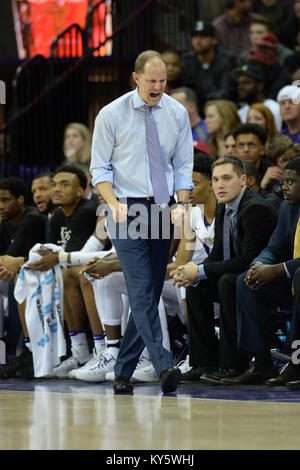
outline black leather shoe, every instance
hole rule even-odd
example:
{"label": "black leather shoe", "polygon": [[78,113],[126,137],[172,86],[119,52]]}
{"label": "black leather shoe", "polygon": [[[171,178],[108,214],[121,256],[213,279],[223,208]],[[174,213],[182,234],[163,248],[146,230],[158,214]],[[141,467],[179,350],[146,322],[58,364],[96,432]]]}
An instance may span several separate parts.
{"label": "black leather shoe", "polygon": [[287,384],[288,382],[295,381],[299,379],[300,379],[300,372],[299,368],[290,363],[288,363],[288,364],[280,373],[276,378],[273,378],[266,381],[265,384],[269,386],[283,386]]}
{"label": "black leather shoe", "polygon": [[243,371],[232,368],[220,368],[213,371],[206,373],[205,373],[201,376],[201,380],[203,380],[207,382],[221,384],[222,380],[226,378],[230,378],[240,376],[242,372]]}
{"label": "black leather shoe", "polygon": [[299,390],[300,388],[300,380],[294,380],[296,381],[291,381],[286,383],[287,388],[290,390]]}
{"label": "black leather shoe", "polygon": [[133,390],[133,386],[129,377],[117,376],[115,376],[115,379],[113,385],[114,392],[117,394],[127,393],[131,393]]}
{"label": "black leather shoe", "polygon": [[162,372],[160,376],[161,386],[163,393],[170,393],[176,391],[177,387],[178,384],[182,377],[182,374],[179,368],[175,367],[172,367]]}
{"label": "black leather shoe", "polygon": [[276,377],[278,373],[277,369],[273,368],[264,370],[256,370],[254,366],[245,372],[237,377],[227,378],[223,378],[221,381],[222,384],[233,385],[255,385],[264,384],[268,378],[269,379]]}

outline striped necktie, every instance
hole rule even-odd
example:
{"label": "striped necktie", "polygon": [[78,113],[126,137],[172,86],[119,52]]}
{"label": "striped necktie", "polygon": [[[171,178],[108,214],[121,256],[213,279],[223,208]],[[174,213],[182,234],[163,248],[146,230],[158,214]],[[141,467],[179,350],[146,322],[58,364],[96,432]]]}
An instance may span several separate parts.
{"label": "striped necktie", "polygon": [[151,183],[153,188],[153,194],[155,202],[160,205],[169,203],[170,198],[169,193],[162,156],[161,148],[159,138],[155,121],[152,112],[152,107],[146,106],[146,116],[145,120],[146,128],[146,143],[149,161]]}

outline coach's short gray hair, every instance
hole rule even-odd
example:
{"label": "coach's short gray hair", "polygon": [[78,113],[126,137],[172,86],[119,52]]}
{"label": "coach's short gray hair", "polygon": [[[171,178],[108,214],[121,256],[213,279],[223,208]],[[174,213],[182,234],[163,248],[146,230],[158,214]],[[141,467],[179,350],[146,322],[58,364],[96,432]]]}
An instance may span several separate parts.
{"label": "coach's short gray hair", "polygon": [[144,68],[147,62],[153,58],[160,60],[166,65],[166,62],[162,55],[157,51],[153,50],[149,50],[142,52],[137,58],[135,62],[134,72],[140,74],[144,72]]}

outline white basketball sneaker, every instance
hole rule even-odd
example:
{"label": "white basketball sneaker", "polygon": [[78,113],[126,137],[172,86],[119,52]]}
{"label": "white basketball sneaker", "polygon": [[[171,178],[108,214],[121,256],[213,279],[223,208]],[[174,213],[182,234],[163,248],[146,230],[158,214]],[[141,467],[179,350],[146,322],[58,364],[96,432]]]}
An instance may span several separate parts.
{"label": "white basketball sneaker", "polygon": [[80,355],[79,351],[74,348],[71,348],[72,354],[72,356],[67,359],[63,361],[57,366],[53,369],[53,373],[55,377],[60,378],[68,378],[68,375],[71,370],[78,368],[85,364],[91,357],[91,355],[85,356]]}
{"label": "white basketball sneaker", "polygon": [[78,368],[79,367],[77,367],[73,369],[68,373],[68,377],[71,379],[76,379],[76,372],[79,370],[88,369],[93,367],[97,365],[100,359],[99,354],[94,347],[93,352],[93,356],[82,366]]}
{"label": "white basketball sneaker", "polygon": [[97,364],[90,368],[78,369],[75,372],[75,378],[79,380],[90,382],[102,382],[106,380],[106,373],[113,371],[114,367],[116,363],[116,359],[110,352],[108,347],[102,354]]}
{"label": "white basketball sneaker", "polygon": [[155,372],[155,370],[152,363],[149,361],[150,363],[151,364],[143,368],[136,368],[132,377],[133,381],[136,382],[152,382],[157,381],[159,380]]}
{"label": "white basketball sneaker", "polygon": [[[150,382],[158,380],[157,376],[156,375],[151,361],[142,354],[139,360],[135,370],[131,378],[132,383],[143,382]],[[115,377],[114,371],[113,371],[106,374],[106,380],[109,381],[113,381]]]}
{"label": "white basketball sneaker", "polygon": [[105,380],[108,381],[114,381],[115,377],[115,375],[114,371],[110,371],[112,372],[107,372],[105,376]]}

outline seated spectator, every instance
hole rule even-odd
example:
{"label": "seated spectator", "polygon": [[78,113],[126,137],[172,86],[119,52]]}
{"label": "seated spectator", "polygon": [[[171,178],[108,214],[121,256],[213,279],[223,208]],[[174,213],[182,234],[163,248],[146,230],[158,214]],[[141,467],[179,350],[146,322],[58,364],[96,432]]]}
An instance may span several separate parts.
{"label": "seated spectator", "polygon": [[228,132],[224,137],[225,148],[225,152],[226,156],[235,156],[236,158],[236,144],[233,132]]}
{"label": "seated spectator", "polygon": [[[52,201],[62,207],[56,211],[51,221],[51,226],[49,242],[60,246],[67,252],[73,252],[82,249],[96,228],[96,210],[97,204],[84,198],[84,191],[87,185],[87,180],[83,171],[74,166],[62,166],[55,172],[52,182]],[[93,333],[95,337],[103,335],[103,330],[100,322],[92,292],[89,285],[80,283],[79,267],[72,266],[63,271],[64,289],[64,311],[71,342],[72,356],[64,361],[53,370],[54,374],[58,377],[67,377],[69,372],[90,359],[90,355],[86,333],[86,311],[88,314]],[[31,269],[44,270],[58,263],[58,253],[46,253],[42,259],[34,265]],[[84,287],[90,290],[89,294],[85,293]]]}
{"label": "seated spectator", "polygon": [[[215,236],[213,249],[204,262],[199,265],[191,263],[179,268],[172,273],[173,278],[176,285],[187,287],[187,314],[189,337],[189,354],[191,370],[185,377],[194,380],[202,379],[214,383],[220,383],[221,378],[237,376],[246,369],[248,362],[248,356],[240,353],[237,348],[236,303],[236,281],[240,273],[244,271],[244,266],[248,267],[253,258],[267,245],[270,236],[275,228],[277,219],[276,211],[268,204],[257,193],[246,187],[246,177],[243,164],[240,160],[234,157],[222,157],[213,163],[212,170],[212,185],[218,202],[215,219]],[[219,345],[215,333],[213,302],[220,302],[220,338]]]}
{"label": "seated spectator", "polygon": [[191,34],[192,51],[183,55],[182,60],[183,71],[189,83],[194,83],[194,86],[189,85],[197,93],[200,116],[203,112],[203,107],[205,100],[229,98],[230,90],[230,74],[236,63],[234,55],[222,47],[222,43],[218,44],[215,34],[215,30],[211,23],[199,21],[196,24]]}
{"label": "seated spectator", "polygon": [[183,75],[182,67],[181,63],[180,56],[176,51],[170,50],[165,51],[161,54],[166,63],[167,75],[167,80],[165,92],[170,94],[174,88],[181,87],[186,85],[186,81]]}
{"label": "seated spectator", "polygon": [[99,202],[99,197],[97,193],[92,187],[91,180],[92,179],[91,175],[89,171],[89,167],[86,163],[76,162],[75,165],[79,168],[85,173],[87,180],[87,186],[84,193],[84,198],[88,199],[96,203],[97,205]]}
{"label": "seated spectator", "polygon": [[[243,53],[241,57],[241,63],[247,63],[247,58],[250,52],[251,47],[253,47],[260,42],[265,35],[269,33],[274,33],[273,28],[273,24],[269,19],[265,18],[257,18],[252,21],[250,27],[250,35],[249,35],[251,46],[248,50]],[[276,48],[279,66],[283,66],[287,58],[293,54],[293,51],[277,41]]]}
{"label": "seated spectator", "polygon": [[199,142],[209,143],[209,135],[207,130],[205,121],[201,119],[198,108],[197,99],[197,95],[192,89],[185,87],[180,88],[176,88],[171,91],[171,96],[178,101],[187,109],[189,117],[192,130],[194,145]]}
{"label": "seated spectator", "polygon": [[273,114],[268,107],[261,103],[254,103],[250,105],[249,110],[247,116],[247,123],[256,124],[260,126],[266,131],[267,135],[267,141],[273,137],[277,132],[276,126]]}
{"label": "seated spectator", "polygon": [[[52,216],[56,209],[51,200],[51,185],[52,173],[44,172],[46,173],[37,174],[32,181],[31,190],[34,203],[40,213],[47,217],[45,228],[45,241],[47,241],[49,236],[50,221]],[[10,310],[9,321],[9,325],[11,325],[8,329],[15,331],[18,331],[17,325],[20,323],[19,318],[23,321],[23,316],[18,314],[20,306],[18,306],[13,293],[15,280],[13,279],[14,273],[10,275],[8,274],[2,263],[0,276],[2,279],[6,272],[9,278],[11,277],[10,287],[9,310]],[[29,336],[25,322],[22,325],[25,338],[29,338]],[[0,281],[1,284],[8,286],[8,282]],[[8,333],[8,341],[11,341],[11,332]],[[1,260],[7,259],[8,255],[4,255]],[[27,348],[25,348],[25,353],[27,353]],[[30,357],[28,354],[28,358],[30,361]],[[18,360],[22,360],[22,358],[18,358]],[[23,359],[24,355],[22,355]]]}
{"label": "seated spectator", "polygon": [[271,163],[265,156],[265,146],[267,139],[266,132],[259,126],[255,124],[240,124],[233,132],[236,142],[236,150],[238,158],[243,161],[250,161],[257,167],[258,179],[260,185],[262,179]]}
{"label": "seated spectator", "polygon": [[83,124],[74,122],[67,125],[64,132],[63,148],[63,152],[65,159],[64,164],[78,162],[85,163],[89,165],[91,154],[91,134],[88,128]]}
{"label": "seated spectator", "polygon": [[257,169],[254,164],[248,161],[244,161],[244,166],[247,177],[247,187],[252,189],[260,194],[264,198],[266,202],[268,202],[274,206],[277,211],[282,203],[282,198],[278,196],[273,192],[267,191],[262,190],[258,182]]}
{"label": "seated spectator", "polygon": [[209,143],[211,150],[211,156],[214,158],[225,155],[226,152],[224,136],[241,122],[235,105],[233,102],[226,100],[213,100],[205,103],[204,113],[205,111],[205,121],[208,133],[210,134],[210,139]]}
{"label": "seated spectator", "polygon": [[275,31],[273,31],[277,34],[282,24],[288,21],[292,16],[293,0],[287,0],[283,1],[279,0],[261,0],[255,3],[254,11],[268,21],[273,27]]}
{"label": "seated spectator", "polygon": [[280,112],[282,119],[287,126],[281,131],[281,134],[288,136],[292,140],[294,144],[300,144],[300,97],[299,88],[293,85],[287,85],[280,90],[278,94],[277,98],[280,108]]}
{"label": "seated spectator", "polygon": [[300,145],[298,144],[295,145],[290,138],[282,134],[278,134],[269,141],[266,146],[266,154],[267,158],[271,161],[273,165],[275,165],[283,171],[288,162],[292,159],[298,156]]}
{"label": "seated spectator", "polygon": [[37,241],[45,241],[45,231],[46,217],[36,213],[36,210],[28,206],[28,190],[25,184],[21,179],[13,177],[3,178],[0,182],[0,216],[2,220],[0,227],[0,238],[1,254],[7,254],[13,256],[22,256],[22,253],[28,253],[33,244]]}
{"label": "seated spectator", "polygon": [[262,37],[251,49],[247,59],[249,64],[255,65],[263,71],[265,78],[265,82],[264,91],[267,98],[276,99],[278,93],[280,89],[291,81],[291,76],[289,71],[279,65],[279,62],[277,48],[277,37],[273,34],[269,33]]}
{"label": "seated spectator", "polygon": [[299,340],[299,291],[293,297],[292,284],[295,279],[298,288],[300,260],[299,244],[300,182],[300,158],[295,158],[286,165],[284,172],[284,181],[283,186],[285,201],[282,202],[279,212],[278,224],[267,245],[258,256],[253,259],[250,268],[238,277],[237,286],[238,346],[240,351],[249,354],[249,358],[254,358],[254,365],[243,374],[235,378],[222,380],[223,383],[232,384],[266,384],[270,386],[282,386],[290,382],[300,379],[300,366],[291,361],[284,367],[279,376],[271,356],[271,320],[269,307],[282,307],[295,309],[286,346],[291,347],[293,340]]}
{"label": "seated spectator", "polygon": [[226,0],[226,12],[216,18],[213,23],[217,33],[217,38],[220,44],[221,44],[228,48],[234,55],[239,63],[242,53],[250,48],[249,32],[251,23],[253,19],[260,16],[252,12],[253,0]]}
{"label": "seated spectator", "polygon": [[[51,228],[49,242],[57,244],[68,251],[72,251],[80,249],[93,232],[96,225],[96,212],[97,204],[83,197],[87,182],[85,173],[74,165],[63,165],[57,169],[52,178],[52,202],[60,206],[55,213],[51,221]],[[82,227],[81,222],[84,213],[86,217],[86,223]]]}
{"label": "seated spectator", "polygon": [[179,266],[185,264],[191,260],[196,263],[201,261],[206,258],[213,246],[214,230],[214,222],[216,206],[216,198],[211,185],[211,169],[213,162],[212,158],[200,152],[195,152],[193,172],[193,182],[195,187],[190,196],[189,201],[190,207],[187,216],[188,223],[185,227],[179,243],[175,260],[170,262],[167,267],[166,275],[166,279],[170,279],[170,273],[175,270]]}
{"label": "seated spectator", "polygon": [[[45,216],[48,216],[48,220],[49,221],[45,222],[46,232],[45,241],[49,241],[50,224],[47,226],[50,221],[56,210],[59,206],[53,204],[52,197],[52,179],[54,174],[50,172],[44,172],[36,175],[32,181],[31,189],[33,201],[35,205],[39,212]],[[4,273],[5,269],[5,266],[9,266],[9,268],[13,274],[18,272],[27,257],[12,257],[9,264],[8,256],[2,256],[1,261],[1,269]]]}
{"label": "seated spectator", "polygon": [[[32,181],[31,187],[31,191],[34,203],[40,213],[52,217],[57,207],[53,203],[51,198],[52,190],[52,181],[53,173],[49,172],[45,172],[36,175]],[[46,241],[48,238],[46,235]]]}
{"label": "seated spectator", "polygon": [[300,0],[292,0],[291,14],[285,17],[285,21],[280,24],[278,30],[278,36],[281,42],[287,47],[291,49],[296,52],[300,52]]}
{"label": "seated spectator", "polygon": [[300,155],[300,145],[294,145],[292,141],[286,135],[278,134],[266,144],[266,156],[272,164],[267,170],[261,182],[261,190],[265,192],[272,192],[274,193],[283,199],[284,197],[282,187],[284,168],[290,160]]}
{"label": "seated spectator", "polygon": [[[0,254],[1,265],[0,274],[1,291],[7,294],[8,300],[8,321],[5,327],[7,334],[5,339],[8,352],[15,354],[22,330],[18,316],[17,307],[13,294],[14,282],[14,274],[7,273],[3,266],[3,259],[8,256],[17,257],[23,257],[28,256],[31,247],[38,242],[45,242],[46,228],[46,224],[47,218],[43,215],[37,213],[36,210],[28,205],[28,189],[23,180],[13,177],[3,178],[0,182],[0,216],[2,221],[0,224],[0,245],[1,249]],[[29,350],[24,347],[20,356],[20,360],[28,361]],[[0,318],[1,325],[3,325],[3,318]]]}
{"label": "seated spectator", "polygon": [[258,67],[250,64],[247,64],[234,71],[234,77],[237,77],[237,97],[240,107],[238,111],[242,123],[246,123],[249,109],[249,106],[255,103],[261,103],[268,107],[274,116],[277,130],[280,131],[282,127],[282,119],[280,115],[280,109],[277,101],[269,98],[266,98],[264,88],[265,90],[265,76],[262,70]]}

